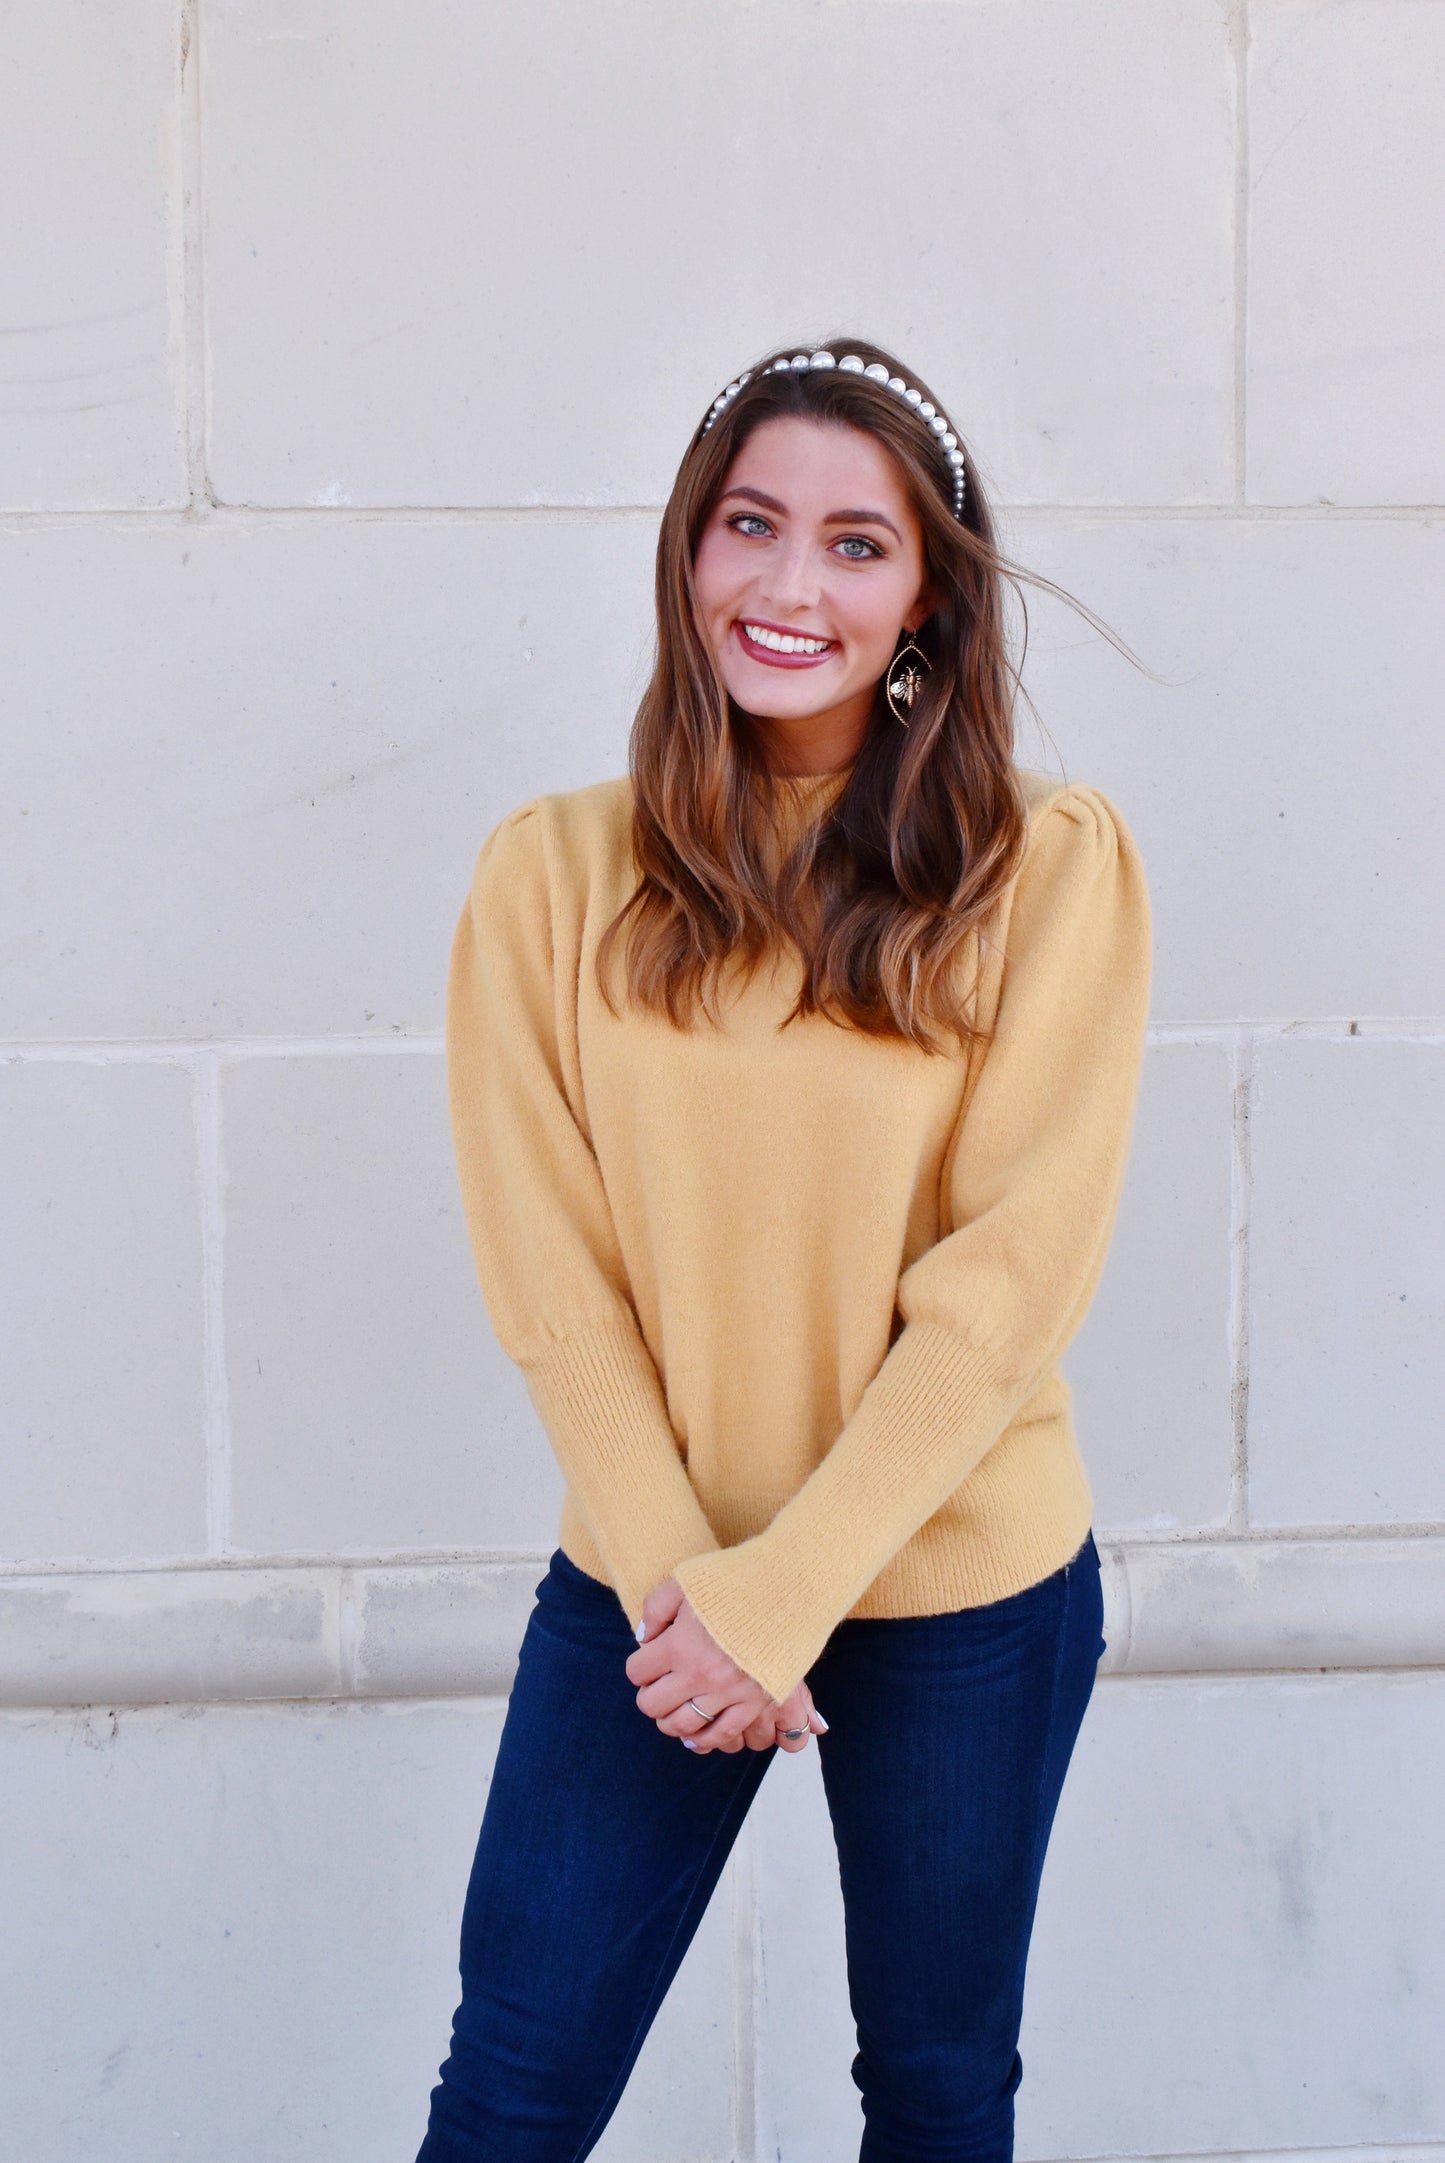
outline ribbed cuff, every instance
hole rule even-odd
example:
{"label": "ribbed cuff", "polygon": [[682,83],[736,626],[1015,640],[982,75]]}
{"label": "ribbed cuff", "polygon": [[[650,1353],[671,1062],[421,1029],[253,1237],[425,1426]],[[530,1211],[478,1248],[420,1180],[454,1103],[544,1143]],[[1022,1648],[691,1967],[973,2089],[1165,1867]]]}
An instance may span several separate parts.
{"label": "ribbed cuff", "polygon": [[955,1492],[1007,1425],[1029,1386],[1006,1380],[986,1349],[942,1325],[914,1321],[900,1336],[827,1456],[764,1531],[730,1548],[700,1554],[676,1566],[675,1573],[695,1611],[721,1648],[778,1702],[790,1694],[819,1655],[831,1632],[899,1549]]}
{"label": "ribbed cuff", "polygon": [[691,1484],[671,1425],[657,1369],[636,1327],[605,1322],[563,1337],[523,1369],[527,1389],[634,1628],[647,1595],[685,1559],[715,1552],[719,1544]]}

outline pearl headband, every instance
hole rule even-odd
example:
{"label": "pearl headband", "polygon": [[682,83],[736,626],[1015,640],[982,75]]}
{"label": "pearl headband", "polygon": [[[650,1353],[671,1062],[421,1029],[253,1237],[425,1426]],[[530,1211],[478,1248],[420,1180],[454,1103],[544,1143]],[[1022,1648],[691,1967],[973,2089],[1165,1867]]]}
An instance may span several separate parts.
{"label": "pearl headband", "polygon": [[[966,485],[964,453],[946,417],[915,388],[893,374],[881,363],[865,364],[857,354],[846,354],[838,361],[830,351],[822,350],[778,359],[772,363],[768,373],[833,368],[862,375],[886,387],[916,412],[930,431],[951,471],[954,516],[961,523]],[[705,434],[753,376],[748,370],[730,383],[714,402],[700,432]]]}

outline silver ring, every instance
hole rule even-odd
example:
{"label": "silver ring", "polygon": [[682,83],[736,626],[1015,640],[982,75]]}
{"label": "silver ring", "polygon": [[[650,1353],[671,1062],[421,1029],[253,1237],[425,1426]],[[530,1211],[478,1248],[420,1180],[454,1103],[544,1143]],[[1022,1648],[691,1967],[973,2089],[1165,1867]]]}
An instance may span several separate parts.
{"label": "silver ring", "polygon": [[714,1716],[706,1714],[703,1709],[697,1705],[695,1699],[689,1698],[687,1701],[705,1722],[709,1722]]}
{"label": "silver ring", "polygon": [[809,1726],[781,1731],[786,1739],[799,1739],[809,1733]]}

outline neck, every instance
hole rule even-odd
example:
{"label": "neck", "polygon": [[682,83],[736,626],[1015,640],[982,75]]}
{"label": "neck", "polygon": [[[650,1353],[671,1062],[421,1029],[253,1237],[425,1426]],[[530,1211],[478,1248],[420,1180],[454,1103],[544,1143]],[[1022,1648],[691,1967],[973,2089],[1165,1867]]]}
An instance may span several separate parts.
{"label": "neck", "polygon": [[802,777],[841,772],[853,763],[870,725],[875,706],[872,687],[866,694],[824,713],[787,721],[771,717],[748,716],[756,743],[772,772],[779,777]]}

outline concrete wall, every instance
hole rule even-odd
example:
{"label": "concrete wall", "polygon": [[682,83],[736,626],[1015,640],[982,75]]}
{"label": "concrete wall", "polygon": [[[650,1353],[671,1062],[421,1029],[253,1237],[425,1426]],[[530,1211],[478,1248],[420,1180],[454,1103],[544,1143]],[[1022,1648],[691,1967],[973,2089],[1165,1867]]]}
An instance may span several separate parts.
{"label": "concrete wall", "polygon": [[[461,1897],[516,1646],[555,1531],[559,1477],[476,1295],[449,1155],[440,1035],[447,946],[480,836],[524,795],[617,773],[647,657],[656,512],[688,434],[722,384],[771,342],[853,326],[911,355],[975,443],[1017,554],[1103,612],[1155,672],[1141,675],[1059,606],[1033,595],[1022,756],[1106,788],[1146,852],[1157,919],[1156,998],[1137,1142],[1110,1269],[1068,1366],[1097,1497],[1110,1643],[1047,1860],[1022,2044],[1019,2156],[1445,2155],[1445,1883],[1438,1863],[1445,1752],[1445,949],[1440,927],[1445,432],[1440,386],[1443,0],[617,0],[415,0],[50,0],[0,17],[5,792],[0,1667],[6,1808],[0,2163],[398,2163],[414,2153],[452,2010]],[[813,1753],[779,1761],[602,2149],[603,2163],[839,2163],[857,2148],[836,1877]]]}

